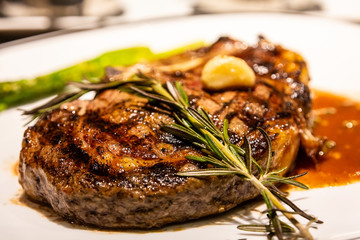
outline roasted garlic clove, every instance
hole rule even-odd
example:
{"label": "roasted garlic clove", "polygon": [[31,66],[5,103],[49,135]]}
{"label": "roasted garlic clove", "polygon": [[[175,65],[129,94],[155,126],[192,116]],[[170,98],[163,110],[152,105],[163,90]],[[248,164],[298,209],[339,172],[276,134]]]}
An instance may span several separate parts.
{"label": "roasted garlic clove", "polygon": [[254,86],[255,82],[255,75],[254,71],[250,67],[243,59],[231,56],[222,55],[218,55],[208,61],[205,65],[202,72],[202,80],[204,87],[210,90],[218,90],[230,88],[237,88],[250,87]]}

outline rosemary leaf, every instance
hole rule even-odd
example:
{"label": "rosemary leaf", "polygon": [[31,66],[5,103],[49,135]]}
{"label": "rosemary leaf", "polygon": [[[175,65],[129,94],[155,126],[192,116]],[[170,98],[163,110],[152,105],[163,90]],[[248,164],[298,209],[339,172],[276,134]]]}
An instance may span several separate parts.
{"label": "rosemary leaf", "polygon": [[284,167],[280,169],[275,171],[272,171],[266,175],[278,175],[284,172],[287,168],[288,167]]}
{"label": "rosemary leaf", "polygon": [[307,174],[307,172],[303,172],[303,173],[296,175],[294,175],[286,177],[288,179],[293,179],[301,177]]}
{"label": "rosemary leaf", "polygon": [[234,145],[230,145],[229,148],[230,150],[236,158],[240,161],[242,165],[246,165],[243,160],[241,156],[239,154],[237,150],[236,152],[236,147],[235,149]]}
{"label": "rosemary leaf", "polygon": [[204,169],[201,169],[193,171],[190,171],[180,172],[176,174],[180,176],[195,177],[214,176],[223,175],[231,175],[238,174],[238,172],[237,170],[233,170],[226,168],[208,168]]}
{"label": "rosemary leaf", "polygon": [[[169,81],[167,81],[166,84],[167,89],[170,93],[171,97],[169,95],[169,100],[172,99],[176,101],[176,102],[180,102],[182,100],[180,100],[181,98],[176,89],[174,85]],[[159,94],[161,94],[160,91]]]}
{"label": "rosemary leaf", "polygon": [[36,119],[40,117],[44,114],[56,109],[60,107],[63,103],[70,102],[76,99],[80,98],[80,97],[88,92],[88,90],[83,90],[79,92],[68,93],[68,94],[59,95],[52,99],[48,102],[43,105],[28,111],[24,111],[22,115],[30,115],[32,116],[30,120],[25,125],[29,124]]}
{"label": "rosemary leaf", "polygon": [[230,144],[229,136],[228,133],[229,123],[228,119],[224,119],[223,126],[223,135],[224,141],[228,144]]}
{"label": "rosemary leaf", "polygon": [[49,101],[44,104],[33,109],[27,111],[23,111],[22,115],[31,115],[35,114],[44,109],[48,109],[48,108],[56,106],[58,104],[70,99],[78,94],[78,92],[69,92],[71,93],[61,94],[56,96]]}
{"label": "rosemary leaf", "polygon": [[255,159],[251,157],[251,160],[252,162],[256,167],[259,172],[260,176],[264,175],[263,174],[263,170],[261,166],[259,164]]}
{"label": "rosemary leaf", "polygon": [[277,182],[293,185],[303,189],[308,189],[308,186],[290,178],[283,177],[274,175],[269,175],[271,176],[267,176],[265,180],[264,178],[264,182],[276,183]]}
{"label": "rosemary leaf", "polygon": [[69,84],[73,86],[77,87],[84,90],[98,90],[115,88],[119,86],[120,85],[125,84],[119,81],[113,81],[115,82],[100,83],[96,83],[78,82],[70,82]]}
{"label": "rosemary leaf", "polygon": [[161,126],[164,130],[177,136],[181,138],[186,139],[190,141],[194,141],[202,144],[206,143],[206,140],[200,135],[191,129],[183,127],[183,126],[176,124],[172,124],[170,125],[163,125]]}
{"label": "rosemary leaf", "polygon": [[240,156],[245,156],[245,150],[242,148],[241,148],[238,146],[234,144],[228,144],[233,147]]}
{"label": "rosemary leaf", "polygon": [[175,86],[180,95],[182,100],[183,100],[184,104],[184,106],[189,107],[189,102],[188,97],[180,82],[175,82]]}
{"label": "rosemary leaf", "polygon": [[267,162],[265,172],[264,174],[267,174],[269,172],[271,160],[272,154],[272,146],[271,141],[268,135],[265,131],[264,129],[258,127],[257,129],[259,130],[264,137],[266,141],[267,145],[267,151],[266,164]]}
{"label": "rosemary leaf", "polygon": [[246,168],[249,169],[250,173],[252,170],[252,162],[251,157],[252,159],[251,147],[249,142],[246,136],[244,136],[244,144],[246,164]]}
{"label": "rosemary leaf", "polygon": [[181,107],[178,103],[167,99],[168,98],[162,97],[164,96],[157,95],[143,91],[138,88],[134,86],[130,86],[130,90],[131,89],[136,92],[141,94],[142,95],[151,99],[153,99],[162,102],[171,106]]}
{"label": "rosemary leaf", "polygon": [[211,156],[205,157],[207,156],[200,156],[202,157],[196,156],[186,156],[186,158],[192,160],[196,161],[209,163],[215,166],[220,167],[229,167],[228,165],[215,158]]}
{"label": "rosemary leaf", "polygon": [[[270,225],[256,224],[241,224],[243,225],[239,225],[236,227],[240,230],[253,232],[266,233],[271,232],[275,232],[275,228],[274,227]],[[283,221],[281,224],[282,231],[286,233],[291,233],[295,232],[293,228],[287,224],[283,224]]]}

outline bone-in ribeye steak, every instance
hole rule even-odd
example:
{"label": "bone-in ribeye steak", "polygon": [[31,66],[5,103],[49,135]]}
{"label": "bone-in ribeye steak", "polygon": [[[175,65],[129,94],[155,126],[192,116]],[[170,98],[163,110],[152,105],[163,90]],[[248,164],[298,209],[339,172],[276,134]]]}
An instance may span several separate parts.
{"label": "bone-in ribeye steak", "polygon": [[[70,221],[88,225],[109,228],[148,228],[159,227],[169,223],[180,222],[226,211],[244,201],[256,197],[258,193],[251,184],[235,176],[217,176],[198,178],[177,176],[179,171],[206,167],[204,165],[186,159],[185,155],[200,155],[201,151],[187,142],[175,137],[161,129],[161,124],[169,124],[175,121],[168,112],[157,107],[156,103],[132,94],[115,90],[107,90],[97,95],[94,100],[77,100],[47,114],[25,131],[20,158],[20,182],[27,195],[33,199],[50,205],[60,215]],[[293,166],[301,141],[308,148],[304,134],[309,132],[311,104],[306,64],[300,55],[260,38],[256,46],[248,46],[242,42],[222,37],[212,45],[166,59],[125,68],[109,68],[103,81],[112,81],[125,78],[140,69],[148,75],[161,81],[181,81],[188,95],[192,106],[201,107],[210,113],[216,125],[221,129],[225,116],[230,122],[230,138],[233,143],[241,145],[245,134],[249,137],[254,157],[263,165],[267,143],[255,127],[263,127],[271,138],[274,154],[271,169]],[[243,58],[256,73],[256,85],[250,89],[209,92],[202,88],[201,71],[207,60],[219,54]]]}

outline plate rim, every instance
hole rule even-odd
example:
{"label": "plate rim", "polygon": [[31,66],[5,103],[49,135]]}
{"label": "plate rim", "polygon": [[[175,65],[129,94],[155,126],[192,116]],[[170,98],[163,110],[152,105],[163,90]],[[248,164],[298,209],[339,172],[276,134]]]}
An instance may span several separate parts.
{"label": "plate rim", "polygon": [[83,32],[89,32],[98,30],[103,29],[115,27],[138,27],[145,24],[158,24],[162,22],[169,21],[186,20],[188,19],[220,17],[224,16],[227,17],[255,15],[282,16],[298,17],[307,18],[311,18],[319,20],[324,20],[337,23],[355,27],[360,29],[360,25],[354,22],[348,21],[344,19],[338,18],[333,18],[329,16],[325,16],[314,13],[302,13],[290,11],[273,12],[265,11],[256,11],[254,12],[237,12],[219,13],[201,14],[191,15],[173,16],[138,20],[126,22],[109,24],[105,26],[100,26],[88,29],[79,29],[79,26],[67,29],[57,30],[32,36],[3,43],[0,44],[0,52],[4,49],[41,40],[45,39],[54,38],[61,36],[72,34],[75,34]]}

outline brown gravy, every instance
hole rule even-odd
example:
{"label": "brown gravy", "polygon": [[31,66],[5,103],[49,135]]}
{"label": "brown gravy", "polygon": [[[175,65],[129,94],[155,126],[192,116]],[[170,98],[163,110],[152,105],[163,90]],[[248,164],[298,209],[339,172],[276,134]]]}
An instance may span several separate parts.
{"label": "brown gravy", "polygon": [[318,123],[315,125],[314,132],[316,136],[326,136],[327,138],[336,142],[336,146],[326,154],[318,159],[316,164],[311,160],[300,154],[295,169],[291,174],[297,174],[308,171],[307,175],[297,179],[311,188],[344,185],[352,183],[356,181],[360,181],[360,104],[343,97],[319,91],[314,91],[313,108],[316,111],[321,112]]}

